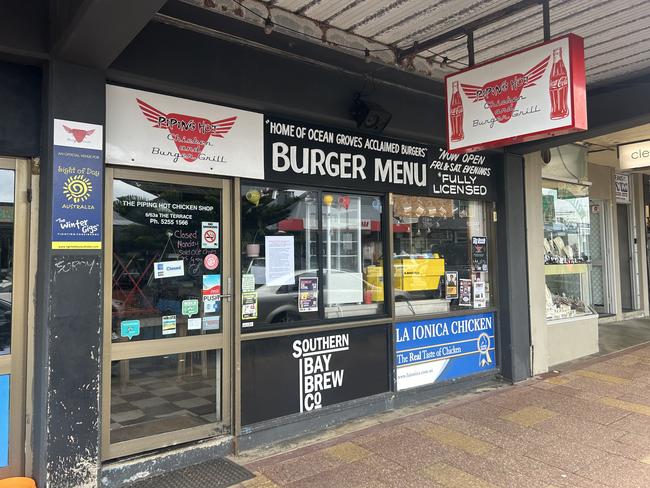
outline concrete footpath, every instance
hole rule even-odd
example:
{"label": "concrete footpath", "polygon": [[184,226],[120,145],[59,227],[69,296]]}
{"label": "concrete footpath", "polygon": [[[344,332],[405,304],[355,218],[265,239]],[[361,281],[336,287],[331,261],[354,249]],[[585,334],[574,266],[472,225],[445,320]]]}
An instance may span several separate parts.
{"label": "concrete footpath", "polygon": [[577,364],[558,374],[550,374],[513,386],[503,387],[455,398],[438,405],[429,405],[387,413],[329,431],[309,444],[286,444],[275,451],[257,451],[235,459],[256,474],[256,478],[239,485],[246,488],[296,487],[460,487],[464,488],[485,487],[650,487],[650,345],[646,344]]}

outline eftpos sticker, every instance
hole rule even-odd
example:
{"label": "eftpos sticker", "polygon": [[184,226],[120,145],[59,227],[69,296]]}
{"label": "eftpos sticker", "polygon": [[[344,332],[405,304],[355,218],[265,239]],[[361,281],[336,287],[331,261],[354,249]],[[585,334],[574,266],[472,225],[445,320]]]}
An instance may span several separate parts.
{"label": "eftpos sticker", "polygon": [[219,249],[219,222],[202,222],[201,225],[202,229],[201,230],[201,248],[206,249]]}
{"label": "eftpos sticker", "polygon": [[121,337],[127,337],[130,341],[134,337],[140,334],[140,320],[127,320],[120,323],[120,333]]}

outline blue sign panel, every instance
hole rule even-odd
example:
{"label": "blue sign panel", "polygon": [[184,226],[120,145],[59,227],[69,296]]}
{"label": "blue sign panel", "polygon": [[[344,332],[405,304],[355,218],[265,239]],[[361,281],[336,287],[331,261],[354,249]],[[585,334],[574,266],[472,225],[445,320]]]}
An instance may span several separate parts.
{"label": "blue sign panel", "polygon": [[101,242],[103,171],[103,143],[102,126],[54,119],[54,137],[53,160],[54,164],[53,185],[52,249],[101,249]]}
{"label": "blue sign panel", "polygon": [[8,466],[9,436],[10,390],[10,375],[2,375],[0,378],[0,468]]}
{"label": "blue sign panel", "polygon": [[401,323],[396,324],[396,349],[397,389],[399,390],[446,381],[465,376],[496,369],[494,332],[495,328],[495,320],[493,312],[483,314],[460,316]]}

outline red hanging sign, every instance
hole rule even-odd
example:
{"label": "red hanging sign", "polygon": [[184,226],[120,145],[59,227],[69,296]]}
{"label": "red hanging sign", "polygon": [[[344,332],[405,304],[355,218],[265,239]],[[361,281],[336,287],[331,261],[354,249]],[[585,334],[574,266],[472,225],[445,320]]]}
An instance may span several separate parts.
{"label": "red hanging sign", "polygon": [[450,152],[464,153],[525,142],[587,129],[586,90],[583,39],[572,34],[460,71],[445,78],[446,89],[448,145]]}

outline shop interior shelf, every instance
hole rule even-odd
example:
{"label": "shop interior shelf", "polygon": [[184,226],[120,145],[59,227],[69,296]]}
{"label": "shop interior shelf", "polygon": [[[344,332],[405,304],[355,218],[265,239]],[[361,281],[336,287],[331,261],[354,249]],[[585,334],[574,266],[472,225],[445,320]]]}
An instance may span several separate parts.
{"label": "shop interior shelf", "polygon": [[545,276],[554,275],[577,274],[584,274],[588,272],[589,263],[575,263],[573,264],[549,264],[545,265]]}

